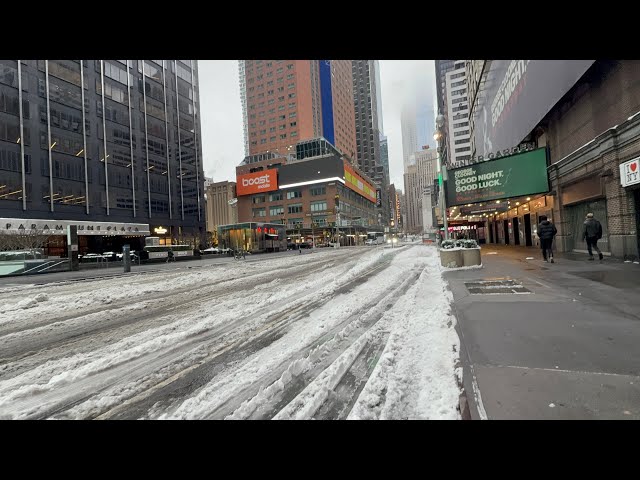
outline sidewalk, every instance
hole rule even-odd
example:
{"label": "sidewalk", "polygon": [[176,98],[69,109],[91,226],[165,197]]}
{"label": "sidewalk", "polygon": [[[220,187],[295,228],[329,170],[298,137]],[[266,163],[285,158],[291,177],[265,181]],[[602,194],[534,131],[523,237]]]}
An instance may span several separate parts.
{"label": "sidewalk", "polygon": [[526,247],[484,245],[482,249],[483,269],[453,271],[445,273],[454,297],[454,311],[458,321],[465,388],[472,418],[507,419],[640,419],[640,265],[605,257],[603,262],[590,262],[584,254],[557,254],[555,264],[543,263],[540,250]]}

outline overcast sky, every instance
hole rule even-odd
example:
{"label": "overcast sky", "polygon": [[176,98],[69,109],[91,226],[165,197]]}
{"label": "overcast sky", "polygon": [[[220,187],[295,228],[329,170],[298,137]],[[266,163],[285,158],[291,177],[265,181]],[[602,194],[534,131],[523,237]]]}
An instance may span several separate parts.
{"label": "overcast sky", "polygon": [[[201,122],[205,176],[212,177],[216,181],[235,180],[235,167],[244,159],[243,120],[239,94],[238,67],[237,61],[225,60],[199,60],[199,67],[201,110]],[[418,89],[427,89],[429,95],[436,96],[433,89],[435,74],[433,60],[408,61],[390,60],[380,60],[380,69],[384,131],[389,143],[390,170],[391,182],[403,190],[402,144],[400,118],[402,103],[415,96]]]}

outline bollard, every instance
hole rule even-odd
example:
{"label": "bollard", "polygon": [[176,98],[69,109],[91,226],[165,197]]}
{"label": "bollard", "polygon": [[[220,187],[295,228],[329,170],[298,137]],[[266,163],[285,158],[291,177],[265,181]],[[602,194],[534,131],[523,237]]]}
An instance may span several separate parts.
{"label": "bollard", "polygon": [[131,271],[131,265],[130,248],[130,244],[129,246],[128,244],[123,246],[123,264],[124,272],[126,273]]}

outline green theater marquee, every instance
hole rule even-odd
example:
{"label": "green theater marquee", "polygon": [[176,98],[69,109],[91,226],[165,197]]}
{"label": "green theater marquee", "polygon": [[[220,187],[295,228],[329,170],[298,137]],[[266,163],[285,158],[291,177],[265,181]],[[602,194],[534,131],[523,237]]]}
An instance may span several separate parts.
{"label": "green theater marquee", "polygon": [[541,148],[535,150],[510,156],[471,165],[447,171],[447,180],[445,188],[447,195],[447,206],[454,206],[548,192],[549,188],[547,169],[546,148]]}

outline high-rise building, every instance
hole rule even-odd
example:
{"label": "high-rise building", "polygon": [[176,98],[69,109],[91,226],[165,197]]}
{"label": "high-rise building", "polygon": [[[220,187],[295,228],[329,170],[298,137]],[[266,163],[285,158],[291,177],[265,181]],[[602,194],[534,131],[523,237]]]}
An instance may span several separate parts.
{"label": "high-rise building", "polygon": [[404,181],[407,209],[407,231],[410,233],[420,233],[423,229],[423,199],[425,194],[430,195],[432,186],[434,181],[437,177],[437,153],[436,149],[427,148],[417,152],[412,156],[414,163],[408,166],[404,176],[405,182]]}
{"label": "high-rise building", "polygon": [[211,233],[215,233],[219,225],[233,224],[237,222],[237,207],[234,205],[230,205],[230,201],[236,197],[236,182],[223,181],[211,183],[206,190],[206,230]]}
{"label": "high-rise building", "polygon": [[445,74],[447,112],[446,114],[447,134],[444,139],[447,145],[448,156],[447,157],[447,164],[451,167],[455,167],[463,164],[471,158],[471,149],[468,94],[465,64],[464,60],[455,61],[454,69]]}
{"label": "high-rise building", "polygon": [[388,175],[388,158],[386,159],[387,165],[386,170],[381,158],[380,131],[382,111],[378,110],[380,103],[379,99],[380,95],[379,75],[377,71],[377,62],[372,60],[356,60],[352,62],[356,136],[357,146],[357,161],[358,167],[374,180],[381,196],[379,205],[380,221],[383,225],[388,223],[390,213],[387,207],[388,201],[387,197]]}
{"label": "high-rise building", "polygon": [[456,60],[436,60],[435,63],[437,106],[436,116],[441,113],[445,118],[445,122],[442,129],[443,138],[440,143],[441,151],[441,156],[443,164],[448,164],[449,155],[448,148],[448,143],[449,133],[447,99],[446,74],[455,68]]}
{"label": "high-rise building", "polygon": [[79,253],[116,250],[128,242],[133,250],[144,246],[144,235],[154,234],[161,237],[160,243],[199,243],[205,232],[198,69],[196,60],[1,60],[0,65],[0,88],[2,111],[0,115],[0,217],[7,220],[4,224],[43,225],[52,236],[49,242],[49,255],[66,254],[65,225],[77,225],[79,232]]}
{"label": "high-rise building", "polygon": [[423,91],[415,100],[405,104],[401,112],[401,123],[403,154],[403,164],[406,172],[406,167],[414,162],[411,158],[414,153],[425,147],[434,145],[433,135],[435,131],[435,116],[433,111],[433,107],[427,98],[425,93]]}
{"label": "high-rise building", "polygon": [[248,119],[247,114],[246,91],[245,60],[238,60],[239,82],[239,86],[241,102],[243,117],[243,128],[244,148],[244,152],[245,156],[249,154],[249,142]]}
{"label": "high-rise building", "polygon": [[388,141],[386,136],[380,136],[380,163],[383,167],[387,184],[390,182],[389,162]]}
{"label": "high-rise building", "polygon": [[270,152],[275,152],[284,155],[293,154],[294,145],[300,141],[323,137],[352,159],[356,159],[355,118],[353,100],[353,86],[351,60],[243,60],[239,71],[245,83],[240,82],[241,97],[246,98],[245,129],[248,137],[247,156]]}

